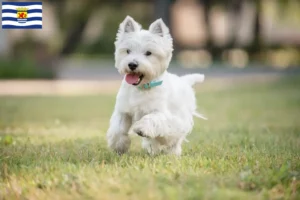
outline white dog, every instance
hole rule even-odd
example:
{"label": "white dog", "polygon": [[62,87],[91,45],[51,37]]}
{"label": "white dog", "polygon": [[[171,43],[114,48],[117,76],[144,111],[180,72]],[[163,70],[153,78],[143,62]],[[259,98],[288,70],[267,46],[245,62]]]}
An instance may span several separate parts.
{"label": "white dog", "polygon": [[131,142],[129,136],[131,134],[136,134],[143,137],[142,146],[152,155],[162,152],[178,155],[181,155],[181,144],[193,127],[193,115],[201,118],[205,118],[196,112],[196,101],[194,92],[191,86],[198,82],[204,81],[204,75],[200,74],[196,74],[186,75],[181,77],[167,72],[173,49],[172,38],[167,27],[161,19],[157,20],[150,25],[149,30],[142,30],[140,25],[132,18],[128,16],[120,25],[115,44],[115,66],[121,74],[125,76],[117,96],[115,108],[110,121],[110,126],[107,133],[108,146],[120,154],[128,151]]}

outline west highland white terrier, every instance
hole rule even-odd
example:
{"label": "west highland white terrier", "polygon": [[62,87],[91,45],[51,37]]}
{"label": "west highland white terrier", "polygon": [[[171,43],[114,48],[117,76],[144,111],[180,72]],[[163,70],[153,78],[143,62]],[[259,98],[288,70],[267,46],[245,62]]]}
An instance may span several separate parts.
{"label": "west highland white terrier", "polygon": [[142,137],[142,146],[149,154],[153,155],[162,152],[170,154],[181,155],[182,150],[181,146],[186,137],[192,130],[194,123],[193,116],[206,119],[202,115],[196,112],[196,100],[194,91],[192,87],[196,82],[203,82],[205,76],[201,74],[192,74],[179,77],[179,76],[166,72],[172,56],[173,46],[173,41],[168,29],[162,20],[158,19],[150,25],[149,30],[143,30],[139,24],[132,18],[127,16],[120,26],[117,35],[115,45],[115,66],[124,77],[121,86],[117,95],[114,111],[110,120],[110,126],[107,132],[108,147],[121,154],[127,152],[130,146],[131,142],[129,135],[136,134]]}

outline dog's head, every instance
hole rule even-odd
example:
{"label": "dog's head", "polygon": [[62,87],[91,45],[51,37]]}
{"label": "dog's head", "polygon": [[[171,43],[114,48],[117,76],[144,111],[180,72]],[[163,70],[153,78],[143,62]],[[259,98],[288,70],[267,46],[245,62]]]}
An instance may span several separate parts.
{"label": "dog's head", "polygon": [[161,19],[156,20],[150,25],[149,30],[142,30],[140,25],[131,17],[127,16],[124,21],[120,25],[115,44],[115,66],[118,70],[120,74],[126,75],[125,81],[126,80],[128,84],[137,85],[149,82],[158,77],[166,70],[172,57],[173,45],[172,39],[168,29]]}

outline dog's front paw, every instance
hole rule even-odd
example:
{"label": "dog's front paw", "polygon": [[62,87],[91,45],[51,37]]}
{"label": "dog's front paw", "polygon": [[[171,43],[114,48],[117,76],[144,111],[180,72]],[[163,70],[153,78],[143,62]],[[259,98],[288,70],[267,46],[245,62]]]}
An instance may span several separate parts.
{"label": "dog's front paw", "polygon": [[135,129],[134,132],[138,135],[142,137],[150,138],[149,137],[149,136],[143,133],[145,132],[139,129]]}
{"label": "dog's front paw", "polygon": [[142,137],[151,138],[151,127],[149,127],[148,123],[144,123],[143,121],[139,121],[137,122],[133,125],[131,129],[130,134],[136,134]]}

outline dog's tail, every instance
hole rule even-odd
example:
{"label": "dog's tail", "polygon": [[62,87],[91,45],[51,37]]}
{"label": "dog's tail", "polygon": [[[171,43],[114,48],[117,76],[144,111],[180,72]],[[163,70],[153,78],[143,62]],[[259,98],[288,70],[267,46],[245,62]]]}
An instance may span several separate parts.
{"label": "dog's tail", "polygon": [[204,77],[206,77],[202,74],[189,74],[187,75],[181,76],[180,78],[187,83],[192,86],[196,83],[200,83],[204,81]]}

